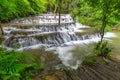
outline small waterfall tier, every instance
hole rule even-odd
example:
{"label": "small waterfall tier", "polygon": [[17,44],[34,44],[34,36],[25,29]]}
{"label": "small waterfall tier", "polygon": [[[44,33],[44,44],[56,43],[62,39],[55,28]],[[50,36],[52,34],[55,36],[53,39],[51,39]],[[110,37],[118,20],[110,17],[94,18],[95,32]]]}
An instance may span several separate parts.
{"label": "small waterfall tier", "polygon": [[5,42],[6,46],[11,47],[19,46],[19,48],[24,48],[37,45],[41,46],[45,46],[43,47],[47,48],[60,46],[67,42],[74,41],[78,41],[83,40],[90,39],[98,37],[100,37],[100,34],[95,32],[89,32],[90,28],[79,23],[75,23],[72,18],[69,14],[62,14],[61,17],[60,22],[61,20],[61,24],[59,26],[58,23],[59,17],[57,15],[49,14],[42,14],[44,15],[39,15],[31,17],[24,18],[18,19],[14,19],[16,20],[11,21],[9,25],[5,25],[4,24],[3,29],[5,33],[5,38],[6,38]]}

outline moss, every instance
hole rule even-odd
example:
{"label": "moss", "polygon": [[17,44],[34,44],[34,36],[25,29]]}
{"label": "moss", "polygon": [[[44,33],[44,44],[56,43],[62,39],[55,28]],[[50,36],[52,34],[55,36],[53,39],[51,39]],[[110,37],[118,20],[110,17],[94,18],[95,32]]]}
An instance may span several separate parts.
{"label": "moss", "polygon": [[110,63],[110,59],[112,58],[110,58],[99,56],[90,55],[90,56],[85,57],[85,58],[82,63],[82,65],[94,65],[103,64],[108,65]]}
{"label": "moss", "polygon": [[0,29],[0,31],[0,36],[2,33]]}
{"label": "moss", "polygon": [[0,45],[4,40],[4,38],[0,36]]}
{"label": "moss", "polygon": [[98,63],[97,58],[95,57],[86,57],[82,63],[82,65],[97,65]]}

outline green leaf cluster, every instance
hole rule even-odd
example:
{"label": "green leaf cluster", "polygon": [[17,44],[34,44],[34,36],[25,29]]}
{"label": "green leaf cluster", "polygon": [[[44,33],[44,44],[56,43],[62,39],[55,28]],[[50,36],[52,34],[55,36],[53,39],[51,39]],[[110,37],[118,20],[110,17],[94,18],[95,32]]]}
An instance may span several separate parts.
{"label": "green leaf cluster", "polygon": [[92,27],[97,27],[99,30],[102,26],[103,21],[103,17],[107,9],[106,18],[106,24],[107,22],[106,26],[105,24],[106,30],[110,30],[112,28],[117,24],[120,23],[120,10],[119,6],[120,8],[119,2],[120,4],[120,0],[79,0],[79,3],[78,1],[76,9],[73,10],[71,14],[72,14],[75,19],[77,16],[77,20],[84,24],[85,24]]}
{"label": "green leaf cluster", "polygon": [[73,17],[73,18],[82,23],[86,25],[94,27],[97,26],[99,29],[100,26],[98,25],[101,25],[101,21],[100,23],[101,19],[101,15],[102,17],[100,9],[98,12],[97,9],[94,8],[89,5],[88,6],[88,2],[87,4],[84,0],[79,0],[79,2],[77,4],[77,8],[72,11],[71,13]]}
{"label": "green leaf cluster", "polygon": [[31,54],[26,53],[22,52],[19,52],[14,50],[8,51],[3,48],[0,48],[0,79],[5,80],[20,80],[24,78],[24,79],[28,78],[27,79],[31,77],[34,72],[38,72],[36,71],[39,70],[43,68],[42,64],[41,62],[37,63]]}
{"label": "green leaf cluster", "polygon": [[24,16],[31,15],[43,12],[45,9],[45,3],[46,5],[45,0],[0,0],[0,21],[5,22],[3,21],[8,21],[14,18],[23,17]]}
{"label": "green leaf cluster", "polygon": [[[77,5],[75,4],[80,0],[46,0],[47,2],[47,6],[46,4],[47,11],[45,12],[50,12],[59,13],[59,7],[62,7],[61,8],[61,13],[64,14],[68,14],[75,9]],[[60,6],[59,5],[60,3]]]}
{"label": "green leaf cluster", "polygon": [[94,50],[94,54],[98,56],[109,57],[111,56],[111,50],[109,46],[108,47],[108,42],[104,41],[103,42],[99,42],[96,46]]}

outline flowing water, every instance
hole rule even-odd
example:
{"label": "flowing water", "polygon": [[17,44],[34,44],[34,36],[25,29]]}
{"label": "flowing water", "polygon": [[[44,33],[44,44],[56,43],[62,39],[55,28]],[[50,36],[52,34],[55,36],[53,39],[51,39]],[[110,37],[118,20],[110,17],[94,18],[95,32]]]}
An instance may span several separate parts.
{"label": "flowing water", "polygon": [[96,38],[100,36],[100,34],[98,33],[88,34],[90,33],[85,34],[81,28],[90,28],[79,23],[74,23],[70,15],[69,14],[61,16],[61,25],[57,25],[58,23],[58,16],[50,15],[50,14],[48,15],[40,15],[32,17],[17,19],[13,20],[9,25],[10,26],[3,26],[4,31],[6,35],[5,34],[6,40],[6,45],[9,47],[14,47],[18,46],[20,48],[26,48],[38,45],[39,46],[44,46],[45,48],[56,47],[60,46],[65,43],[72,41],[76,41],[89,39]]}
{"label": "flowing water", "polygon": [[[42,14],[44,15],[39,15],[31,17],[16,19],[10,22],[9,25],[2,26],[5,33],[5,45],[10,48],[18,47],[20,49],[18,50],[26,49],[42,47],[42,46],[45,47],[46,50],[55,50],[55,52],[62,61],[64,65],[69,66],[74,69],[76,69],[79,65],[83,59],[85,55],[92,53],[92,49],[94,48],[87,45],[89,43],[98,41],[100,38],[100,33],[95,31],[91,31],[91,28],[87,26],[82,25],[82,24],[77,22],[75,23],[72,18],[69,14],[62,14],[61,17],[61,25],[58,25],[58,19],[59,19],[57,15],[49,14]],[[106,33],[105,38],[111,37],[115,35],[112,33]]]}

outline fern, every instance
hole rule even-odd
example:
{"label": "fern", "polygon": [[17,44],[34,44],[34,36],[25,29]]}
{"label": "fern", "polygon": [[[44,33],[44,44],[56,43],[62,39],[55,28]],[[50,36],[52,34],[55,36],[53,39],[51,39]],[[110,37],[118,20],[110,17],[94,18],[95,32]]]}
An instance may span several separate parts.
{"label": "fern", "polygon": [[[22,52],[18,52],[14,50],[9,51],[5,50],[2,48],[0,48],[0,76],[1,74],[0,78],[4,80],[21,80],[21,79],[24,74],[21,73],[26,72],[30,72],[32,73],[31,69],[32,67],[34,71],[37,71],[38,69],[42,69],[43,67],[41,62],[37,63],[31,54],[26,53]],[[28,75],[26,76],[24,77],[26,77],[30,76]]]}

